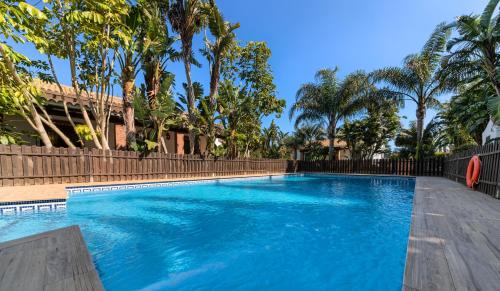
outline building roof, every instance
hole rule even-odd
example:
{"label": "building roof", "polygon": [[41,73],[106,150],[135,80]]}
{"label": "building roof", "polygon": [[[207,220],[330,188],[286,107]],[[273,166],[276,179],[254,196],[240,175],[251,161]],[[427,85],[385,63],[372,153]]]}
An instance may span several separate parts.
{"label": "building roof", "polygon": [[[61,85],[63,93],[62,94],[57,84],[50,83],[44,82],[38,79],[33,80],[33,84],[39,88],[43,92],[43,96],[46,100],[51,101],[58,103],[65,101],[69,104],[74,106],[78,106],[78,101],[77,96],[74,90],[71,86]],[[114,96],[110,96],[111,104],[111,109],[113,113],[117,114],[121,114],[123,107],[123,102],[121,97]],[[87,107],[89,103],[89,98],[96,98],[96,94],[92,92],[90,95],[83,93],[82,96],[82,100]]]}
{"label": "building roof", "polygon": [[[344,141],[340,139],[336,138],[334,141],[334,147],[337,148],[347,148],[347,143]],[[326,139],[322,141],[321,142],[322,146],[327,147],[329,146],[329,141],[330,140]]]}

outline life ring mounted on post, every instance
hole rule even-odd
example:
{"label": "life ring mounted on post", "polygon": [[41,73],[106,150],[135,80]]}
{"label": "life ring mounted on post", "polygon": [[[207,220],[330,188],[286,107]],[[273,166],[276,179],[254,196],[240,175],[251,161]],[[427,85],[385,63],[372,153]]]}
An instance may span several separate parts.
{"label": "life ring mounted on post", "polygon": [[474,155],[469,162],[467,169],[466,178],[466,183],[469,188],[473,188],[475,184],[477,184],[479,180],[480,166],[480,160],[478,155]]}

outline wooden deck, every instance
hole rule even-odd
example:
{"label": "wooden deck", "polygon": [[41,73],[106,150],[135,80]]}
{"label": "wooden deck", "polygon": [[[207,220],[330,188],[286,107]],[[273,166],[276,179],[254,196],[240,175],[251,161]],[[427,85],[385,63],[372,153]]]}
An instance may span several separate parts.
{"label": "wooden deck", "polygon": [[0,291],[25,290],[104,290],[89,254],[78,226],[69,227],[27,237],[7,242],[0,243]]}
{"label": "wooden deck", "polygon": [[411,231],[408,246],[403,290],[500,290],[500,201],[485,194],[473,191],[458,183],[443,178],[425,177],[417,177],[412,217]]}

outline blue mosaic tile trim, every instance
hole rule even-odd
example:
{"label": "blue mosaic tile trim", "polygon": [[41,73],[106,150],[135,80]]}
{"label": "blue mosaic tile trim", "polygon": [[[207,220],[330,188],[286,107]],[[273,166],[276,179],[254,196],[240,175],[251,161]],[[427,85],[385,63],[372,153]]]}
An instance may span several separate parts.
{"label": "blue mosaic tile trim", "polygon": [[30,204],[34,204],[51,203],[62,202],[66,202],[66,199],[52,199],[48,200],[43,200],[25,201],[7,202],[0,202],[0,207],[2,206],[11,205]]}
{"label": "blue mosaic tile trim", "polygon": [[169,187],[183,185],[202,184],[206,184],[217,183],[223,181],[253,180],[271,179],[276,178],[283,177],[286,175],[271,175],[267,176],[250,177],[232,178],[220,178],[214,179],[196,180],[180,181],[158,182],[137,183],[133,184],[116,184],[100,186],[76,187],[66,187],[66,190],[69,196],[73,196],[77,195],[88,194],[99,192],[120,190],[141,189],[148,188]]}
{"label": "blue mosaic tile trim", "polygon": [[7,204],[8,203],[3,203],[0,206],[0,215],[13,215],[30,213],[47,212],[66,211],[66,200],[60,199],[54,200],[31,201],[27,202],[19,202]]}

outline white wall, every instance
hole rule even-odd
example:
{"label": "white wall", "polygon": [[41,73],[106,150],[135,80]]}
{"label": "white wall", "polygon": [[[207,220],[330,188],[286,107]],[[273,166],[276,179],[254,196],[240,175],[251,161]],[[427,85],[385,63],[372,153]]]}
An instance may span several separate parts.
{"label": "white wall", "polygon": [[495,125],[492,120],[490,120],[487,126],[482,135],[482,141],[483,145],[487,143],[489,140],[497,138],[500,138],[500,125]]}

